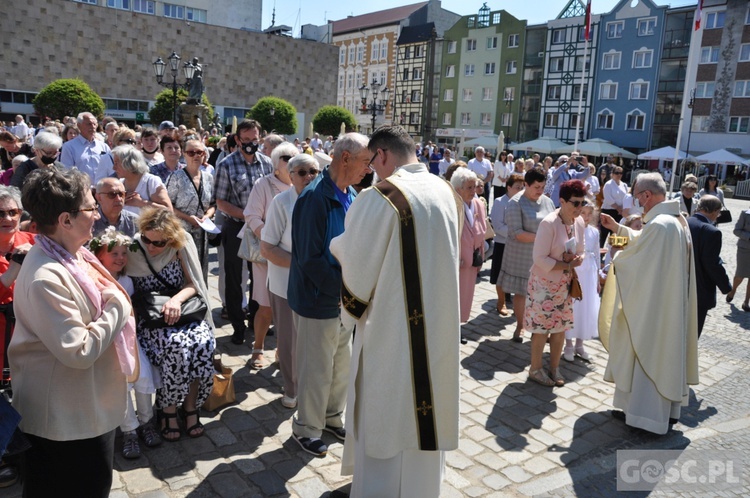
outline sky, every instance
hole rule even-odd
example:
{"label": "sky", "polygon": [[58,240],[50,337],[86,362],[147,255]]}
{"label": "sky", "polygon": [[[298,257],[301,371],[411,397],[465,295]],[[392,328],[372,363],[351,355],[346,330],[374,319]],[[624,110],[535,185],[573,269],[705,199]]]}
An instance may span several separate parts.
{"label": "sky", "polygon": [[[340,0],[263,0],[262,27],[264,29],[270,26],[274,4],[276,8],[276,25],[287,25],[293,28],[294,36],[298,36],[300,26],[306,24],[322,25],[329,20],[339,20],[351,15],[359,15],[418,2],[418,0],[361,0],[351,3]],[[529,24],[540,24],[557,17],[570,0],[542,0],[507,2],[496,0],[488,0],[487,4],[491,10],[505,10],[517,18],[528,20]],[[442,8],[463,16],[477,13],[483,4],[482,0],[467,1],[463,0],[442,0]],[[619,0],[592,0],[592,14],[601,14],[609,12],[617,4]],[[697,0],[673,0],[669,2],[662,0],[655,0],[656,5],[668,5],[675,7],[697,4]]]}

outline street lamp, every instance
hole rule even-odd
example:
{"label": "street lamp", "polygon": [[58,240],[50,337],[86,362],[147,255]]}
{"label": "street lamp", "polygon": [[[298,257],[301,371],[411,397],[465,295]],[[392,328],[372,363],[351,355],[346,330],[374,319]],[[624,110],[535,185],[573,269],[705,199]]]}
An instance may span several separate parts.
{"label": "street lamp", "polygon": [[513,97],[510,92],[506,92],[503,100],[504,100],[506,106],[507,126],[506,124],[507,129],[506,136],[506,151],[508,148],[508,144],[510,144],[510,130],[512,119],[511,115],[509,111],[511,105],[513,101]]}
{"label": "street lamp", "polygon": [[[363,84],[359,89],[361,98],[362,106],[360,110],[362,114],[371,114],[372,126],[372,133],[375,129],[376,115],[384,113],[389,99],[390,90],[386,87],[381,90],[381,85],[374,77],[369,87]],[[372,95],[372,100],[370,104],[367,104],[368,95]]]}
{"label": "street lamp", "polygon": [[173,51],[168,58],[172,83],[163,81],[167,65],[160,57],[152,63],[155,76],[158,84],[167,87],[171,87],[172,91],[173,109],[173,123],[177,125],[177,92],[178,88],[188,89],[196,68],[191,62],[185,62],[183,65],[184,76],[186,81],[182,84],[177,83],[177,78],[181,57]]}
{"label": "street lamp", "polygon": [[272,133],[274,129],[273,125],[274,125],[275,108],[273,105],[269,111],[271,124],[270,129]]}

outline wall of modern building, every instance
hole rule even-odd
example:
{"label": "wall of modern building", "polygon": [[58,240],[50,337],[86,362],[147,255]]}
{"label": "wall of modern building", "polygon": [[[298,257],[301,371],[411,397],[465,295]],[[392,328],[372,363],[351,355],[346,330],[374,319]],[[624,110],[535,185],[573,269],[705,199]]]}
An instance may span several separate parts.
{"label": "wall of modern building", "polygon": [[306,125],[321,106],[334,103],[338,56],[338,49],[327,44],[199,23],[193,23],[64,0],[28,0],[4,11],[3,29],[0,35],[4,49],[0,53],[0,67],[4,68],[0,91],[37,92],[52,81],[61,78],[82,78],[104,99],[118,99],[148,102],[162,89],[153,76],[152,63],[157,57],[167,58],[174,50],[186,60],[198,57],[203,65],[205,91],[212,103],[228,110],[251,108],[259,98],[271,95],[288,100],[303,114]]}

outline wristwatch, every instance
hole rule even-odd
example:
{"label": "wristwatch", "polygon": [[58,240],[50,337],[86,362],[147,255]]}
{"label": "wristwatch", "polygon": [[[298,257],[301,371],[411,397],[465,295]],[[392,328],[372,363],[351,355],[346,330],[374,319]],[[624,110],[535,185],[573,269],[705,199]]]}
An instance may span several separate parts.
{"label": "wristwatch", "polygon": [[10,262],[10,261],[14,261],[20,265],[24,263],[23,262],[26,256],[26,254],[13,253],[9,253],[5,255],[6,260]]}

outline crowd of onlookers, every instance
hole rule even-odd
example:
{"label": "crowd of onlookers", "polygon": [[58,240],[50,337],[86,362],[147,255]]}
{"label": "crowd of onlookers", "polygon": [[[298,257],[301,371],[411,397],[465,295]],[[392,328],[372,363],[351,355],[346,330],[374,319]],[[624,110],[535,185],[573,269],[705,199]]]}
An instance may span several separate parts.
{"label": "crowd of onlookers", "polygon": [[[292,433],[303,450],[320,457],[327,453],[321,431],[346,439],[343,421],[352,330],[340,324],[341,269],[329,248],[330,240],[343,231],[345,213],[358,191],[373,184],[373,162],[388,149],[368,150],[367,137],[356,133],[289,141],[245,119],[232,134],[190,129],[165,120],[157,127],[128,127],[108,117],[99,122],[90,112],[46,123],[36,131],[21,121],[0,133],[0,300],[0,325],[4,389],[23,418],[21,427],[33,446],[27,452],[25,496],[45,496],[65,488],[83,496],[105,496],[110,487],[115,426],[123,433],[121,452],[126,458],[139,458],[142,448],[204,434],[199,414],[213,384],[214,325],[206,286],[209,248],[218,246],[221,317],[232,325],[231,343],[242,345],[249,329],[254,330],[250,369],[267,368],[265,337],[272,331],[278,335],[276,357],[283,379],[282,406],[297,410]],[[478,273],[491,256],[490,282],[497,288],[497,312],[504,318],[514,315],[515,327],[511,340],[520,343],[531,334],[530,380],[549,387],[565,385],[559,361],[591,360],[583,342],[597,337],[600,292],[613,257],[622,248],[599,221],[600,213],[637,231],[643,225],[638,176],[625,184],[622,169],[610,156],[597,168],[580,154],[520,159],[503,150],[493,162],[480,146],[467,162],[455,159],[450,149],[429,142],[415,148],[419,163],[452,184],[463,219],[458,260],[460,322],[469,321]],[[697,177],[687,175],[678,195],[680,210],[689,216],[707,209],[698,199],[712,195],[724,202],[716,176],[708,175],[699,193]],[[145,314],[145,296],[166,296],[153,320]],[[730,297],[747,275],[750,258],[743,252]],[[3,464],[0,481],[11,482],[16,474],[13,465]],[[735,233],[746,241],[748,217],[744,212]],[[189,317],[184,304],[197,300],[205,304]],[[572,281],[579,281],[583,298],[571,298]],[[85,471],[98,476],[82,484],[76,477]],[[543,350],[550,343],[549,368],[543,368]],[[654,179],[646,175],[647,188],[654,189]],[[96,407],[82,416],[80,406]]]}

